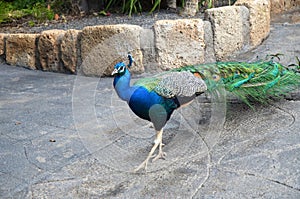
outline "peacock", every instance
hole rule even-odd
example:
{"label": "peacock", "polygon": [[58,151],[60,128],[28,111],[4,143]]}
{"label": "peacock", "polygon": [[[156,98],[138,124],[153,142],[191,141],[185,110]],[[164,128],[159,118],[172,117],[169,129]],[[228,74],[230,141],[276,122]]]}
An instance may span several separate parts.
{"label": "peacock", "polygon": [[[259,61],[251,63],[241,62],[220,62],[187,66],[163,72],[153,76],[140,79],[130,86],[131,74],[129,70],[134,61],[132,55],[128,54],[129,63],[127,65],[121,61],[115,65],[112,74],[114,76],[113,85],[118,96],[123,100],[127,102],[131,110],[139,117],[152,122],[156,133],[154,144],[145,160],[134,170],[137,171],[143,168],[147,171],[147,166],[150,159],[154,161],[161,158],[164,159],[166,155],[162,148],[164,145],[162,141],[163,128],[175,110],[182,106],[190,103],[198,96],[207,91],[211,92],[217,89],[221,86],[238,97],[251,107],[254,100],[262,103],[266,103],[271,99],[278,98],[299,87],[300,83],[300,76],[297,70],[285,67],[272,59],[268,61]],[[158,149],[157,155],[153,155],[157,147]]]}

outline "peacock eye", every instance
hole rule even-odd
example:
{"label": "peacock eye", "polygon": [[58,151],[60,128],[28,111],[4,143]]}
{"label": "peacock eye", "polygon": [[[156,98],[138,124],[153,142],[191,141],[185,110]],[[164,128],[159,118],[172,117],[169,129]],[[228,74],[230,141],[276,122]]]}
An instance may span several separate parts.
{"label": "peacock eye", "polygon": [[119,68],[119,72],[123,72],[125,69],[125,67],[123,66]]}

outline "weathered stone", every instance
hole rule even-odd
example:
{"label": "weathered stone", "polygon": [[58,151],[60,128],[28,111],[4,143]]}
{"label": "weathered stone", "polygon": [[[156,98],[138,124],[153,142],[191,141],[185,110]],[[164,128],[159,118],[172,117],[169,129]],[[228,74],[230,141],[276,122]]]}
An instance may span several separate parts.
{"label": "weathered stone", "polygon": [[235,4],[235,5],[239,6],[241,5],[245,6],[249,9],[250,15],[249,19],[250,27],[250,42],[253,47],[257,46],[269,35],[270,29],[270,0],[255,0],[251,1],[247,0],[237,0]]}
{"label": "weathered stone", "polygon": [[180,11],[180,15],[185,16],[195,16],[198,8],[198,0],[186,0],[185,3],[185,5],[182,11],[181,13]]}
{"label": "weathered stone", "polygon": [[217,60],[222,60],[233,53],[241,49],[244,45],[248,44],[249,40],[249,23],[248,19],[249,15],[249,12],[247,8],[243,6],[226,6],[224,7],[214,8],[206,11],[206,18],[211,22],[214,33],[214,47]]}
{"label": "weathered stone", "polygon": [[0,56],[4,54],[5,52],[5,40],[6,34],[0,33]]}
{"label": "weathered stone", "polygon": [[213,33],[211,25],[212,24],[208,21],[204,21],[204,27],[205,33],[204,31],[205,46],[205,58],[204,62],[207,63],[211,63],[216,61],[215,53],[214,48],[213,37]]}
{"label": "weathered stone", "polygon": [[276,14],[282,12],[284,9],[284,0],[272,0],[271,3],[271,12],[272,14]]}
{"label": "weathered stone", "polygon": [[299,7],[300,5],[300,1],[298,0],[271,0],[271,9],[270,7],[271,11],[271,14],[275,14],[280,13],[284,11],[288,10],[292,8]]}
{"label": "weathered stone", "polygon": [[42,69],[46,71],[51,71],[62,72],[66,71],[63,68],[62,64],[60,61],[60,46],[61,40],[65,32],[64,30],[48,30],[42,32],[40,37],[39,40],[38,45],[39,57]]}
{"label": "weathered stone", "polygon": [[167,2],[167,6],[168,8],[176,10],[177,8],[176,0],[168,0]]}
{"label": "weathered stone", "polygon": [[300,7],[299,9],[292,9],[288,11],[281,13],[271,13],[271,20],[273,24],[283,23],[296,24],[300,23],[300,18],[299,11]]}
{"label": "weathered stone", "polygon": [[141,49],[143,53],[143,64],[145,68],[146,71],[157,71],[159,68],[157,61],[157,54],[155,48],[155,44],[154,33],[153,29],[142,29],[141,34]]}
{"label": "weathered stone", "polygon": [[296,24],[300,23],[300,17],[299,13],[297,14],[295,14],[291,15],[291,23]]}
{"label": "weathered stone", "polygon": [[68,29],[62,38],[61,43],[61,60],[65,68],[69,71],[73,73],[77,72],[76,71],[76,68],[78,61],[79,46],[78,37],[81,33],[81,31],[72,29],[69,30]]}
{"label": "weathered stone", "polygon": [[154,26],[155,37],[156,47],[158,55],[158,61],[160,68],[164,70],[168,69],[175,68],[185,65],[198,64],[204,62],[205,47],[204,30],[204,22],[200,19],[180,19],[178,20],[161,20],[156,22]]}
{"label": "weathered stone", "polygon": [[97,76],[110,75],[112,71],[115,64],[120,61],[127,61],[127,55],[129,51],[132,54],[135,60],[135,62],[131,69],[132,72],[139,72],[139,73],[144,71],[143,62],[142,60],[143,58],[142,52],[140,48],[140,33],[142,29],[140,26],[132,25],[125,25],[105,25],[89,27],[85,27],[82,31],[81,42],[81,57],[82,59],[81,72],[86,75],[93,76],[93,75]]}
{"label": "weathered stone", "polygon": [[6,36],[6,61],[8,64],[21,66],[26,67],[32,69],[36,69],[36,53],[37,51],[36,46],[36,42],[39,36],[39,34],[11,34]]}

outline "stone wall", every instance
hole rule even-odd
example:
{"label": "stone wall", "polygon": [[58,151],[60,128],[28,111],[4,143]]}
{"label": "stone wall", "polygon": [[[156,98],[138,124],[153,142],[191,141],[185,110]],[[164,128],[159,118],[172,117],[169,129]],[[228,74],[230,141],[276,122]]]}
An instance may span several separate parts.
{"label": "stone wall", "polygon": [[249,35],[250,31],[249,26],[249,11],[246,7],[242,6],[225,6],[227,7],[222,7],[210,9],[206,11],[206,17],[211,23],[213,31],[213,41],[216,59],[219,60],[224,60],[228,56],[242,49],[244,46],[249,45]]}
{"label": "stone wall", "polygon": [[297,7],[300,7],[300,0],[271,0],[271,14],[275,14],[283,12]]}
{"label": "stone wall", "polygon": [[127,56],[128,52],[132,53],[135,61],[132,71],[136,73],[141,73],[145,71],[151,71],[166,70],[185,65],[205,63],[224,60],[228,57],[243,50],[256,47],[268,36],[270,29],[270,13],[274,6],[275,0],[238,0],[234,6],[229,6],[210,9],[206,11],[205,20],[199,19],[163,20],[155,22],[153,29],[144,29],[140,26],[123,24],[117,25],[107,25],[86,27],[82,30],[55,30],[45,31],[39,34],[0,34],[0,57],[4,57],[7,64],[22,66],[27,68],[58,72],[71,73],[90,76],[106,76],[110,75],[113,65],[120,61],[127,61]]}
{"label": "stone wall", "polygon": [[1,34],[0,32],[0,56],[4,56],[5,54],[5,46],[6,34]]}
{"label": "stone wall", "polygon": [[237,0],[235,4],[236,5],[246,6],[249,10],[249,37],[251,46],[256,46],[260,44],[268,35],[270,30],[270,0],[251,0],[253,1],[245,0]]}
{"label": "stone wall", "polygon": [[5,44],[6,62],[9,64],[13,65],[17,65],[27,67],[31,69],[37,69],[37,65],[36,61],[37,51],[36,42],[40,35],[36,34],[10,34],[6,36]]}

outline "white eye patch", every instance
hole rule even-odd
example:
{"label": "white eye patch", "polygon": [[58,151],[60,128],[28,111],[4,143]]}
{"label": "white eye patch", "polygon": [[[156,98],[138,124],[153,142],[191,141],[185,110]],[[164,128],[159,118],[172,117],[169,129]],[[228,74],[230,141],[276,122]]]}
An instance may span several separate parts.
{"label": "white eye patch", "polygon": [[120,73],[124,72],[125,68],[126,67],[122,67],[119,69],[119,73]]}

